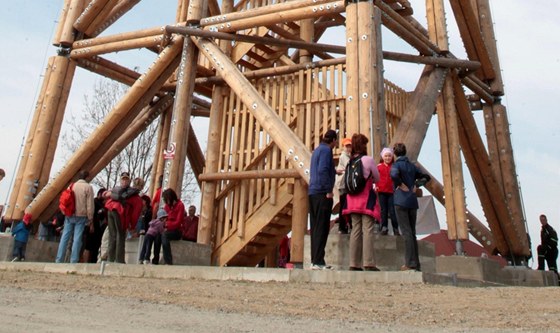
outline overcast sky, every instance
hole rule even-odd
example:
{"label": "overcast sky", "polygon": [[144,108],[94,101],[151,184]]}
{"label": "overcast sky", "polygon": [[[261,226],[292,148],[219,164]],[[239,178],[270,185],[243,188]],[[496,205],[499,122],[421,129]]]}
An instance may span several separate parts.
{"label": "overcast sky", "polygon": [[[548,215],[551,225],[560,231],[560,210],[558,190],[560,186],[560,158],[559,135],[560,114],[558,108],[560,73],[560,21],[556,18],[560,8],[560,3],[555,1],[491,0],[506,95],[502,101],[507,108],[511,127],[513,146],[526,214],[534,249],[540,241],[538,216],[542,213]],[[6,169],[6,177],[0,184],[0,203],[6,202],[28,123],[33,111],[47,58],[57,53],[50,44],[63,1],[18,0],[14,1],[3,1],[3,9],[0,13],[0,36],[3,46],[0,56],[0,99],[2,103],[0,110],[0,168]],[[176,1],[161,2],[144,0],[134,8],[125,22],[114,28],[113,31],[125,31],[171,23],[175,16],[174,9]],[[96,76],[78,68],[68,104],[67,113],[79,114],[85,94],[91,91]],[[421,67],[416,65],[398,66],[386,61],[385,76],[407,90],[414,89]],[[434,120],[419,158],[435,175],[441,175]],[[446,18],[451,32],[451,51],[459,57],[465,54],[462,44],[456,33],[453,15]],[[482,220],[485,220],[471,185],[467,180],[467,206]],[[131,51],[127,65],[145,69],[150,61],[143,52]],[[392,34],[383,32],[384,51],[401,51],[398,40],[392,41]],[[414,16],[421,22],[425,22],[422,6],[424,1],[411,1],[416,11]],[[53,173],[61,166],[63,157],[58,154]],[[445,217],[438,207],[440,222],[445,229]],[[204,145],[207,137],[201,134],[199,141]],[[480,113],[475,116],[481,120]]]}

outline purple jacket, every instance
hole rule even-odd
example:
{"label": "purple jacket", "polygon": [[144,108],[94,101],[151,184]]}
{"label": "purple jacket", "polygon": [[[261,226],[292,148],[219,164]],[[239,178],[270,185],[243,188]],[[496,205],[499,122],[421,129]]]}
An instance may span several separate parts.
{"label": "purple jacket", "polygon": [[164,222],[158,219],[155,219],[149,222],[149,228],[147,232],[147,235],[154,236],[154,237],[163,233],[164,229]]}

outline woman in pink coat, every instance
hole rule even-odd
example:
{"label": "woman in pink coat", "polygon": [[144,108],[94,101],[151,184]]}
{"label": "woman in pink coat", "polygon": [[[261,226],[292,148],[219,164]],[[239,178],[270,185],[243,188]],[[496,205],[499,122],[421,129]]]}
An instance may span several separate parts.
{"label": "woman in pink coat", "polygon": [[365,135],[361,134],[354,134],[352,137],[352,159],[360,158],[363,166],[363,175],[367,180],[364,188],[361,192],[354,194],[347,193],[347,203],[343,213],[345,215],[350,215],[352,223],[352,229],[350,237],[350,270],[358,270],[377,271],[379,270],[376,266],[374,254],[374,227],[375,223],[374,214],[374,210],[377,198],[373,185],[379,181],[379,174],[374,160],[371,156],[367,156],[367,145],[369,141]]}

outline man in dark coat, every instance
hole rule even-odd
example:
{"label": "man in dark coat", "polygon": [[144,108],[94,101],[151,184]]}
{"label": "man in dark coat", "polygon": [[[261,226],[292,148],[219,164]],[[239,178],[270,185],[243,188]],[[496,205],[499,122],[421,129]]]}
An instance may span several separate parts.
{"label": "man in dark coat", "polygon": [[545,259],[550,271],[558,272],[556,263],[558,255],[558,237],[556,232],[548,223],[547,218],[544,214],[540,216],[540,221],[542,226],[541,231],[541,245],[537,246],[538,260],[538,270],[545,270]]}

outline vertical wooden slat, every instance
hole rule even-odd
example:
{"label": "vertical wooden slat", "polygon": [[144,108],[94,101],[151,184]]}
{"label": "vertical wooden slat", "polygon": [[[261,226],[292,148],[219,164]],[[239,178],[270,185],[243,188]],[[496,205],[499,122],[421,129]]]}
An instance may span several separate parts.
{"label": "vertical wooden slat", "polygon": [[358,33],[359,29],[358,24],[358,7],[357,3],[348,3],[346,7],[346,87],[346,102],[347,132],[346,136],[350,137],[355,133],[359,133],[361,120],[360,122],[359,93],[359,74],[361,69],[359,67],[359,56],[358,41],[359,37]]}

